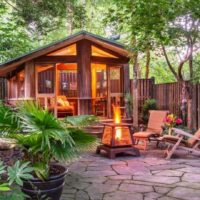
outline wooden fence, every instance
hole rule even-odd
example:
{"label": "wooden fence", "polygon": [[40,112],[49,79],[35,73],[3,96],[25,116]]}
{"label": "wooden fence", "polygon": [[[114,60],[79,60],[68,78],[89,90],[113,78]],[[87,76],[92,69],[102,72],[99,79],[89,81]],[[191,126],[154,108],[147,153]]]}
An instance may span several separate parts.
{"label": "wooden fence", "polygon": [[0,99],[5,99],[6,95],[6,79],[4,78],[0,78]]}
{"label": "wooden fence", "polygon": [[[158,108],[162,110],[168,110],[172,113],[176,114],[176,115],[181,117],[182,112],[181,111],[181,104],[183,92],[183,83],[176,83],[178,82],[173,83],[157,84],[154,83],[154,79],[142,79],[138,80],[138,97],[139,113],[141,113],[141,110],[143,105],[146,100],[152,98],[156,99]],[[200,128],[200,84],[192,84],[189,82],[185,82],[185,85],[186,89],[190,95],[186,95],[187,103],[188,101],[187,107],[187,118],[192,128],[196,128],[194,129]],[[190,106],[189,104],[190,101]]]}

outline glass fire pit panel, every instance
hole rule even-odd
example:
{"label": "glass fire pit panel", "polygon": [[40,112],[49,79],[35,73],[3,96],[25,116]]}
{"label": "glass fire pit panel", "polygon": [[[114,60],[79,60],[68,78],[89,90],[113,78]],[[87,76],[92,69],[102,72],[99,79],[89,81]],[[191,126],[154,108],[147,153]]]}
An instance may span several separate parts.
{"label": "glass fire pit panel", "polygon": [[128,127],[115,127],[115,139],[114,137],[115,143],[114,141],[115,146],[125,146],[132,145],[132,140],[130,132]]}
{"label": "glass fire pit panel", "polygon": [[[102,139],[102,143],[105,145],[112,146],[112,147],[123,146],[128,146],[132,145],[132,140],[130,132],[128,127],[119,127],[117,126],[113,128],[109,126],[105,126],[103,135]],[[113,133],[111,132],[114,131]]]}
{"label": "glass fire pit panel", "polygon": [[112,139],[112,127],[106,126],[105,126],[103,135],[102,139],[102,143],[106,145],[111,145]]}

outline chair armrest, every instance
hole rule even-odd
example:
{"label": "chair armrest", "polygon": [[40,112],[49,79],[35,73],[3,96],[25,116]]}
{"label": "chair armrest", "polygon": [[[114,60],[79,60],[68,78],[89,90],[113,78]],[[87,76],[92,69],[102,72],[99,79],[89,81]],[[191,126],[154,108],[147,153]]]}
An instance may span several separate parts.
{"label": "chair armrest", "polygon": [[178,135],[182,135],[187,137],[196,139],[196,140],[200,141],[200,139],[194,135],[193,135],[182,130],[181,129],[173,128],[172,130]]}

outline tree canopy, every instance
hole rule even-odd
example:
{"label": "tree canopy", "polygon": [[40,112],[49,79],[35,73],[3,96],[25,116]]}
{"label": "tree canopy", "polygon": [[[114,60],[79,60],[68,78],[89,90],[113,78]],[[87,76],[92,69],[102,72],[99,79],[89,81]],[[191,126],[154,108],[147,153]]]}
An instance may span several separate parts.
{"label": "tree canopy", "polygon": [[112,0],[108,1],[104,0],[34,0],[3,0],[0,4],[0,12],[1,16],[0,21],[0,62],[19,56],[31,50],[49,43],[63,38],[73,33],[83,29],[103,36],[115,38],[116,35],[120,35],[120,41],[126,44],[131,53],[133,63],[135,67],[135,75],[139,78],[148,78],[154,75],[159,82],[180,81],[190,79],[197,81],[198,79],[197,72],[199,68],[199,64],[200,32],[200,0],[154,0],[150,1],[146,0]]}

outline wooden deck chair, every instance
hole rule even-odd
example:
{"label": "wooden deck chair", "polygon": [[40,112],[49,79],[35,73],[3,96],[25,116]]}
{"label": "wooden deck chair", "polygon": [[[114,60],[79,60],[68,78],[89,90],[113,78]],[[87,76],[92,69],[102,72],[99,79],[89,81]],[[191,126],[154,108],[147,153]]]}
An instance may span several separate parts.
{"label": "wooden deck chair", "polygon": [[164,124],[164,119],[167,115],[169,112],[170,111],[158,110],[150,110],[149,112],[150,114],[147,127],[145,131],[142,131],[144,130],[134,133],[133,136],[135,145],[139,145],[137,144],[141,141],[143,142],[143,146],[142,146],[145,151],[147,148],[147,144],[149,140],[150,142],[150,137],[157,137],[161,136],[162,132],[162,127]]}
{"label": "wooden deck chair", "polygon": [[[167,154],[166,159],[170,159],[175,152],[176,150],[180,149],[185,150],[189,153],[192,153],[196,155],[200,156],[200,129],[198,129],[194,135],[188,133],[182,130],[175,128],[173,128],[173,132],[174,131],[176,135],[174,136],[165,135],[163,138],[163,142],[164,140],[168,145],[168,147],[165,153]],[[184,140],[184,137],[187,137],[188,139],[189,140]]]}

